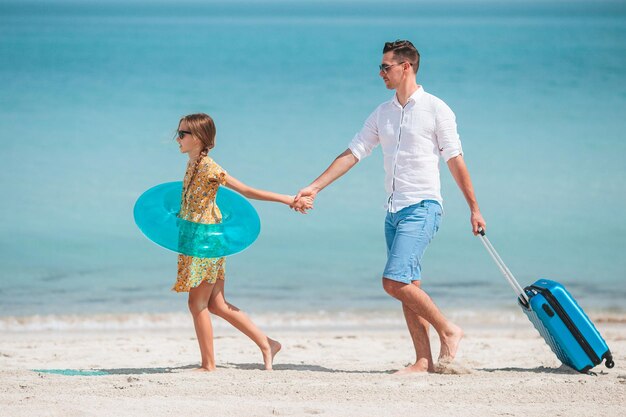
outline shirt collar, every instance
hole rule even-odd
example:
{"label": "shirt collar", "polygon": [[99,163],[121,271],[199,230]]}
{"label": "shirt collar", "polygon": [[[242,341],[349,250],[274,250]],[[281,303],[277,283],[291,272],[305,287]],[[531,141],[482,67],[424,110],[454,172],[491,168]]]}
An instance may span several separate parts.
{"label": "shirt collar", "polygon": [[[410,96],[407,102],[408,105],[411,101],[415,102],[424,94],[424,90],[422,86],[418,84],[418,87],[416,91]],[[396,93],[394,93],[392,101],[396,106],[401,107],[402,107],[397,98],[397,97]]]}

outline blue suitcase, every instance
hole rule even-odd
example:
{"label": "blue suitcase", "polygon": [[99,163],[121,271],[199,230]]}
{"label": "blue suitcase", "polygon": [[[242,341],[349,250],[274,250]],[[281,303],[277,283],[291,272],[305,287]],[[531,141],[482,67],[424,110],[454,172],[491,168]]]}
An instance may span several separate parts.
{"label": "blue suitcase", "polygon": [[566,289],[559,283],[545,279],[540,279],[533,284],[523,289],[506,266],[486,237],[484,231],[480,229],[480,237],[486,248],[518,296],[518,303],[529,319],[562,363],[582,373],[586,373],[604,361],[607,368],[612,368],[614,364],[612,355],[606,343],[591,321]]}

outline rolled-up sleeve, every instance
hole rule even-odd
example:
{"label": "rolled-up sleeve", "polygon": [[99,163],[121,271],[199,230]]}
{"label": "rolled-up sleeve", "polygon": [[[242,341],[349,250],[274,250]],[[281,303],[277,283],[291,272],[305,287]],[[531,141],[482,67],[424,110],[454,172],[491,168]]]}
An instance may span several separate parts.
{"label": "rolled-up sleeve", "polygon": [[355,157],[360,160],[370,155],[372,151],[379,143],[378,128],[377,124],[378,114],[378,109],[376,109],[366,120],[362,129],[353,138],[348,147]]}
{"label": "rolled-up sleeve", "polygon": [[457,127],[455,115],[451,109],[441,100],[436,107],[436,125],[435,132],[440,154],[446,162],[452,158],[463,154],[461,142],[457,131]]}

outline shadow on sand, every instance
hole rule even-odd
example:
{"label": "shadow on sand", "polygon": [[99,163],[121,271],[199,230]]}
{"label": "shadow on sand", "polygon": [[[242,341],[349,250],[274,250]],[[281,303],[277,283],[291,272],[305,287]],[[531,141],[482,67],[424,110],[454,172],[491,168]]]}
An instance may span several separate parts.
{"label": "shadow on sand", "polygon": [[105,369],[33,369],[32,371],[40,373],[61,375],[68,376],[94,376],[117,375],[157,374],[174,373],[184,370],[187,370],[197,368],[197,365],[188,365],[184,366],[167,368],[166,367],[152,368],[127,368]]}
{"label": "shadow on sand", "polygon": [[[31,371],[40,373],[69,376],[91,376],[124,375],[157,374],[178,373],[198,368],[198,365],[184,365],[186,366],[172,367],[140,368],[91,369],[34,369]],[[389,374],[394,372],[393,370],[383,371],[360,371],[333,369],[316,365],[298,364],[275,364],[273,368],[276,371],[301,371],[356,374]],[[263,366],[257,363],[243,363],[239,364],[227,363],[228,364],[216,366],[220,369],[262,370]]]}
{"label": "shadow on sand", "polygon": [[518,372],[533,373],[556,374],[583,375],[584,375],[562,364],[559,368],[551,368],[542,366],[534,368],[519,368],[515,367],[497,368],[477,368],[476,371],[495,372]]}
{"label": "shadow on sand", "polygon": [[[304,364],[273,364],[273,371],[303,371],[318,372],[335,373],[358,374],[389,374],[394,372],[394,370],[377,371],[379,370],[371,371],[363,371],[347,370],[327,368],[318,365]],[[244,363],[240,364],[228,364],[224,367],[230,368],[248,370],[262,370],[263,366],[257,363]]]}

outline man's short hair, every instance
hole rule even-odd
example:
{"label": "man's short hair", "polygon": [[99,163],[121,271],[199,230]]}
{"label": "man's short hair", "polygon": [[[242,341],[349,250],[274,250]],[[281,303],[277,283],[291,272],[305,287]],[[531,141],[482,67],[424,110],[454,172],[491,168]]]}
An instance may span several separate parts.
{"label": "man's short hair", "polygon": [[395,60],[396,59],[399,62],[408,62],[412,67],[416,74],[419,68],[420,56],[418,51],[410,41],[406,40],[397,40],[393,42],[386,42],[383,50],[383,54],[393,50]]}

